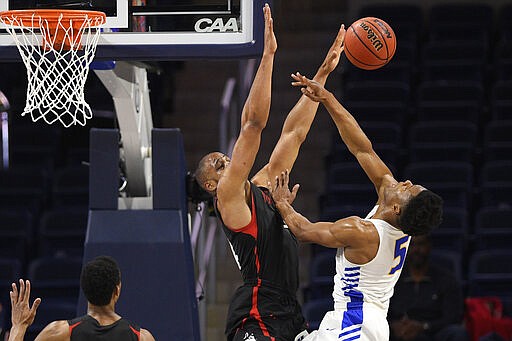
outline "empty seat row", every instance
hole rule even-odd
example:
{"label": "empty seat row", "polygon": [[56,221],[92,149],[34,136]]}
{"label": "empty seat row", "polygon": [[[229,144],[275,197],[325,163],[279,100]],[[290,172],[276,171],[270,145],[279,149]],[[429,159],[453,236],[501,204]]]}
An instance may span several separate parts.
{"label": "empty seat row", "polygon": [[66,208],[60,210],[46,211],[36,224],[31,213],[25,210],[0,210],[0,257],[6,257],[18,259],[23,262],[27,261],[31,256],[81,256],[83,251],[83,245],[85,238],[87,219],[87,209]]}

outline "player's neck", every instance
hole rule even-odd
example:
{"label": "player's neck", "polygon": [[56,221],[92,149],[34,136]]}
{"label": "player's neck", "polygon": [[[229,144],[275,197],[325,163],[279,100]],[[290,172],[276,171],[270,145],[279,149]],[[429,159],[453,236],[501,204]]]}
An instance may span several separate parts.
{"label": "player's neck", "polygon": [[375,213],[372,218],[374,219],[378,219],[382,220],[386,222],[394,227],[398,228],[398,221],[397,217],[389,207],[383,204],[380,204],[376,212]]}
{"label": "player's neck", "polygon": [[105,306],[99,306],[88,303],[88,307],[87,314],[91,316],[98,321],[99,325],[109,325],[115,322],[122,317],[115,312],[114,304],[112,303]]}

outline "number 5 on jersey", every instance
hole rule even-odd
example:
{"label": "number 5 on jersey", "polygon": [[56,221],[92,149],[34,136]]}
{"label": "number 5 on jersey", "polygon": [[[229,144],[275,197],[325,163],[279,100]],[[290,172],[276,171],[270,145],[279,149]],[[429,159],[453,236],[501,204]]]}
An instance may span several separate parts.
{"label": "number 5 on jersey", "polygon": [[403,267],[407,251],[408,243],[410,236],[405,236],[395,241],[397,242],[395,244],[395,250],[394,252],[395,260],[399,257],[398,264],[390,269],[389,274],[390,275],[392,275]]}

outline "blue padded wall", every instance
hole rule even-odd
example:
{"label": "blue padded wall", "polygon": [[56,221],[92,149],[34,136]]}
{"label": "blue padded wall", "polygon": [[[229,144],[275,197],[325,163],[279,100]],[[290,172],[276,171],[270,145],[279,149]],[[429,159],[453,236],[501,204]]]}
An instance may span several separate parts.
{"label": "blue padded wall", "polygon": [[[103,208],[97,205],[89,210],[89,219],[84,251],[84,263],[99,255],[110,255],[118,261],[122,274],[122,293],[116,308],[119,314],[150,330],[157,340],[200,340],[193,262],[188,230],[187,207],[185,188],[185,162],[181,132],[177,129],[159,129],[153,132],[153,185],[155,189],[153,200],[154,210],[123,210],[111,209],[111,189],[99,188],[94,196],[106,195],[105,201],[97,197],[93,202],[104,203],[107,207]],[[104,154],[107,148],[91,148],[91,175],[96,174],[110,178],[114,174],[105,174],[104,170],[119,175],[118,168],[113,166],[113,161],[117,166],[117,160],[105,156],[99,157],[92,155],[94,152]],[[91,132],[91,147],[97,138],[103,139],[108,132],[95,130]],[[92,184],[117,188],[118,180],[107,183],[90,178]],[[78,313],[83,315],[86,311],[86,301],[81,292]]]}

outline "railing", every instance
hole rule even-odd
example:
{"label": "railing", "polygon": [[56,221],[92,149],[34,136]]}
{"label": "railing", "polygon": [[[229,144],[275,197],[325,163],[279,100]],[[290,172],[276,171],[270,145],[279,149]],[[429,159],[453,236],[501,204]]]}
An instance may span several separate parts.
{"label": "railing", "polygon": [[5,95],[0,91],[0,114],[1,124],[2,146],[2,163],[3,169],[9,168],[9,135],[8,131],[9,126],[8,121],[8,115],[7,111],[10,109],[10,105]]}

